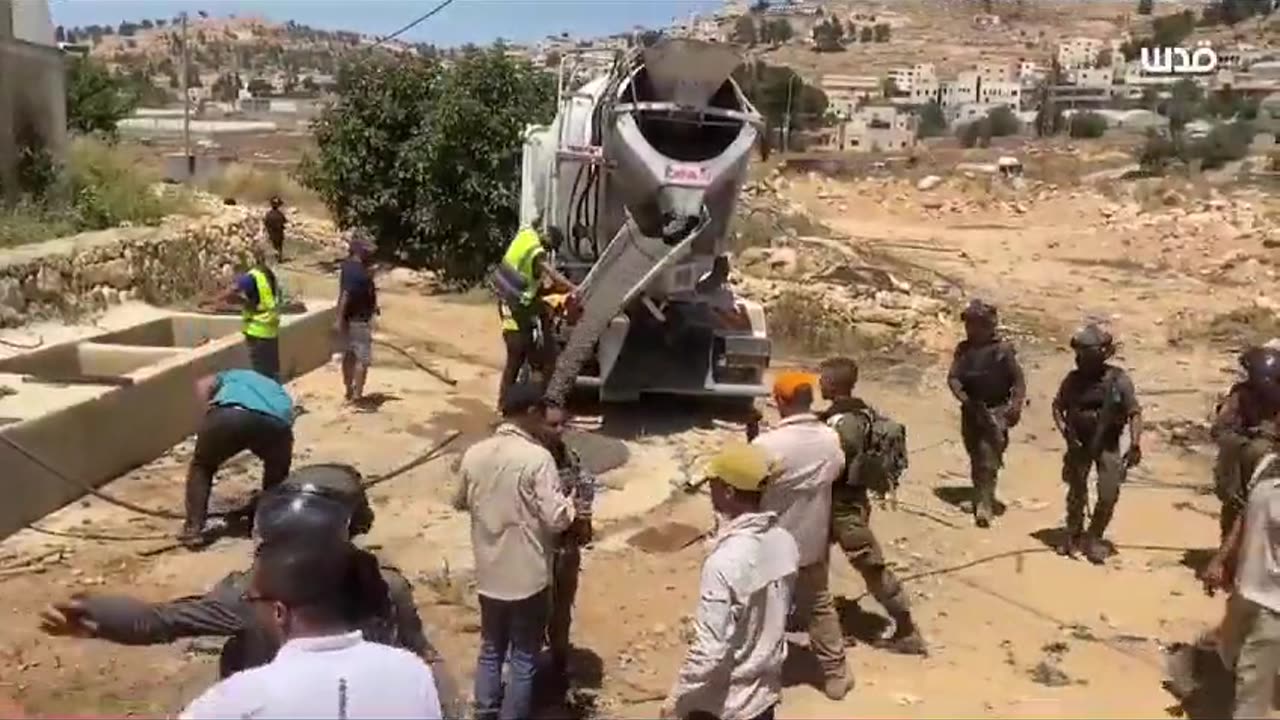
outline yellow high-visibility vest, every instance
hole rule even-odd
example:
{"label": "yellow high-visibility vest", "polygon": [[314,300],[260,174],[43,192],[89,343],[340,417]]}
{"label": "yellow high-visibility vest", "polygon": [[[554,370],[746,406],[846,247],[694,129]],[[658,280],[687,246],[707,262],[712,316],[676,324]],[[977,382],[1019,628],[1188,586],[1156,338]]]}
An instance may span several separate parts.
{"label": "yellow high-visibility vest", "polygon": [[258,302],[256,308],[246,309],[242,312],[243,334],[249,337],[264,339],[277,338],[279,333],[280,317],[277,307],[277,300],[267,276],[262,270],[255,268],[249,271],[249,276],[254,279],[258,296]]}
{"label": "yellow high-visibility vest", "polygon": [[518,274],[524,285],[519,294],[520,305],[529,306],[537,295],[537,280],[535,276],[535,269],[537,260],[544,250],[538,232],[529,226],[520,230],[510,244],[502,260],[503,264]]}

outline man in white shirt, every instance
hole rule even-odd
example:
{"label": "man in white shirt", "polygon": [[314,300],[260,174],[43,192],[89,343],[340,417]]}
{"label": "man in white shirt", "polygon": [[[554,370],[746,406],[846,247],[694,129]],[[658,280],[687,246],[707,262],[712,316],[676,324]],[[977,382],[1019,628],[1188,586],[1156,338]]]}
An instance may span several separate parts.
{"label": "man in white shirt", "polygon": [[[561,493],[559,472],[552,456],[543,443],[547,436],[546,405],[539,386],[520,383],[509,388],[502,396],[503,421],[493,436],[468,448],[460,463],[461,484],[454,505],[471,513],[471,534],[481,615],[481,640],[475,680],[476,720],[525,720],[532,711],[534,663],[544,644],[550,604],[548,592],[554,550],[560,533],[568,528],[575,517],[574,498]],[[509,660],[511,667],[508,687],[502,688],[502,667]]]}
{"label": "man in white shirt", "polygon": [[782,372],[774,382],[773,396],[782,419],[776,426],[755,438],[753,444],[766,452],[780,474],[765,488],[762,510],[779,514],[779,524],[792,534],[799,549],[800,568],[795,588],[795,611],[797,620],[807,627],[810,645],[823,672],[823,692],[829,699],[838,700],[846,696],[853,684],[846,665],[843,634],[829,589],[829,558],[833,484],[843,470],[844,454],[838,434],[819,419],[811,409],[819,379],[813,373]]}
{"label": "man in white shirt", "polygon": [[251,717],[348,720],[386,718],[443,718],[432,671],[420,658],[405,650],[367,641],[351,619],[372,610],[369,606],[387,603],[387,590],[374,556],[348,543],[285,542],[261,546],[246,599],[272,632],[284,642],[271,663],[231,675],[197,698],[178,716],[184,720],[208,720]]}
{"label": "man in white shirt", "polygon": [[786,623],[800,555],[793,537],[778,524],[776,513],[761,511],[762,491],[769,477],[769,460],[762,451],[744,443],[726,448],[713,458],[708,468],[712,503],[722,521],[701,574],[700,597],[694,624],[695,635],[662,713],[662,718],[721,718],[737,720],[772,720],[781,695],[782,666],[786,656]]}

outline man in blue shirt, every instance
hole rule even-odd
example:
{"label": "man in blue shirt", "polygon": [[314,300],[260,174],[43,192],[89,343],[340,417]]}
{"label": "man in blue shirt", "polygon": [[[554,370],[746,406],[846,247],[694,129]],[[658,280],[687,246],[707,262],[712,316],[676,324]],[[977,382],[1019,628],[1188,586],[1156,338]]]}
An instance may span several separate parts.
{"label": "man in blue shirt", "polygon": [[294,410],[291,398],[280,383],[254,370],[233,369],[200,379],[196,385],[197,396],[209,406],[199,430],[186,482],[186,518],[181,539],[188,548],[196,549],[207,543],[208,536],[205,525],[213,477],[222,464],[241,451],[249,450],[263,462],[263,490],[273,488],[288,475],[291,464]]}
{"label": "man in blue shirt", "polygon": [[342,368],[346,402],[354,404],[361,404],[368,370],[371,363],[372,319],[379,311],[375,287],[369,265],[373,249],[372,242],[362,233],[356,233],[349,242],[349,256],[341,265],[340,292],[336,312],[336,329],[343,346]]}

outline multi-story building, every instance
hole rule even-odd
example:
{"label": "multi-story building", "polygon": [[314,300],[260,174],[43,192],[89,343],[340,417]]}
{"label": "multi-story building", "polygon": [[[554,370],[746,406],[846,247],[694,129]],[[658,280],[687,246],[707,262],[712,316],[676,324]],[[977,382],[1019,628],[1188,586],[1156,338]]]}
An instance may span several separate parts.
{"label": "multi-story building", "polygon": [[993,81],[979,83],[977,103],[986,105],[993,106],[1005,105],[1016,111],[1021,110],[1023,99],[1022,86],[1019,82],[1007,81]]}
{"label": "multi-story building", "polygon": [[927,86],[936,85],[937,79],[935,66],[931,63],[922,63],[906,68],[895,68],[890,70],[887,75],[893,82],[899,94],[911,95],[918,85],[923,85]]}
{"label": "multi-story building", "polygon": [[1115,70],[1112,66],[1093,68],[1077,68],[1067,71],[1067,79],[1070,83],[1079,87],[1102,88],[1109,88],[1113,86],[1115,79]]}
{"label": "multi-story building", "polygon": [[1013,66],[1009,63],[989,62],[978,64],[976,68],[980,83],[1011,82],[1015,80],[1015,75]]}
{"label": "multi-story building", "polygon": [[1017,79],[1025,85],[1038,83],[1044,79],[1048,73],[1047,69],[1033,61],[1023,60],[1019,62],[1017,69]]}
{"label": "multi-story building", "polygon": [[959,72],[955,80],[940,81],[937,101],[945,108],[979,102],[980,75],[976,69]]}
{"label": "multi-story building", "polygon": [[829,110],[839,117],[845,119],[851,118],[861,104],[881,94],[881,81],[875,76],[830,75],[822,75],[820,86],[827,97]]}
{"label": "multi-story building", "polygon": [[1069,69],[1095,66],[1104,46],[1102,41],[1096,38],[1078,37],[1060,42],[1057,49],[1057,59],[1060,66],[1064,69]]}
{"label": "multi-story building", "polygon": [[833,133],[828,136],[826,148],[837,151],[868,152],[881,152],[903,150],[915,145],[917,130],[917,120],[915,115],[892,105],[868,105],[860,108],[852,117],[836,126]]}

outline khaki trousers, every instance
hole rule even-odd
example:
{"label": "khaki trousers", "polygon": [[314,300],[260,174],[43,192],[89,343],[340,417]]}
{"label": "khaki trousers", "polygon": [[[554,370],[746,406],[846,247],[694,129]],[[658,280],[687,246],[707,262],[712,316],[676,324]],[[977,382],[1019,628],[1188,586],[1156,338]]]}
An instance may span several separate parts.
{"label": "khaki trousers", "polygon": [[829,557],[820,561],[799,569],[796,581],[794,605],[797,619],[801,625],[807,628],[811,648],[826,679],[847,677],[845,659],[844,640],[840,623],[829,588]]}
{"label": "khaki trousers", "polygon": [[1264,718],[1270,715],[1273,702],[1277,674],[1280,670],[1280,614],[1236,595],[1230,598],[1222,635],[1224,656],[1234,655],[1235,687],[1235,701],[1234,718]]}

